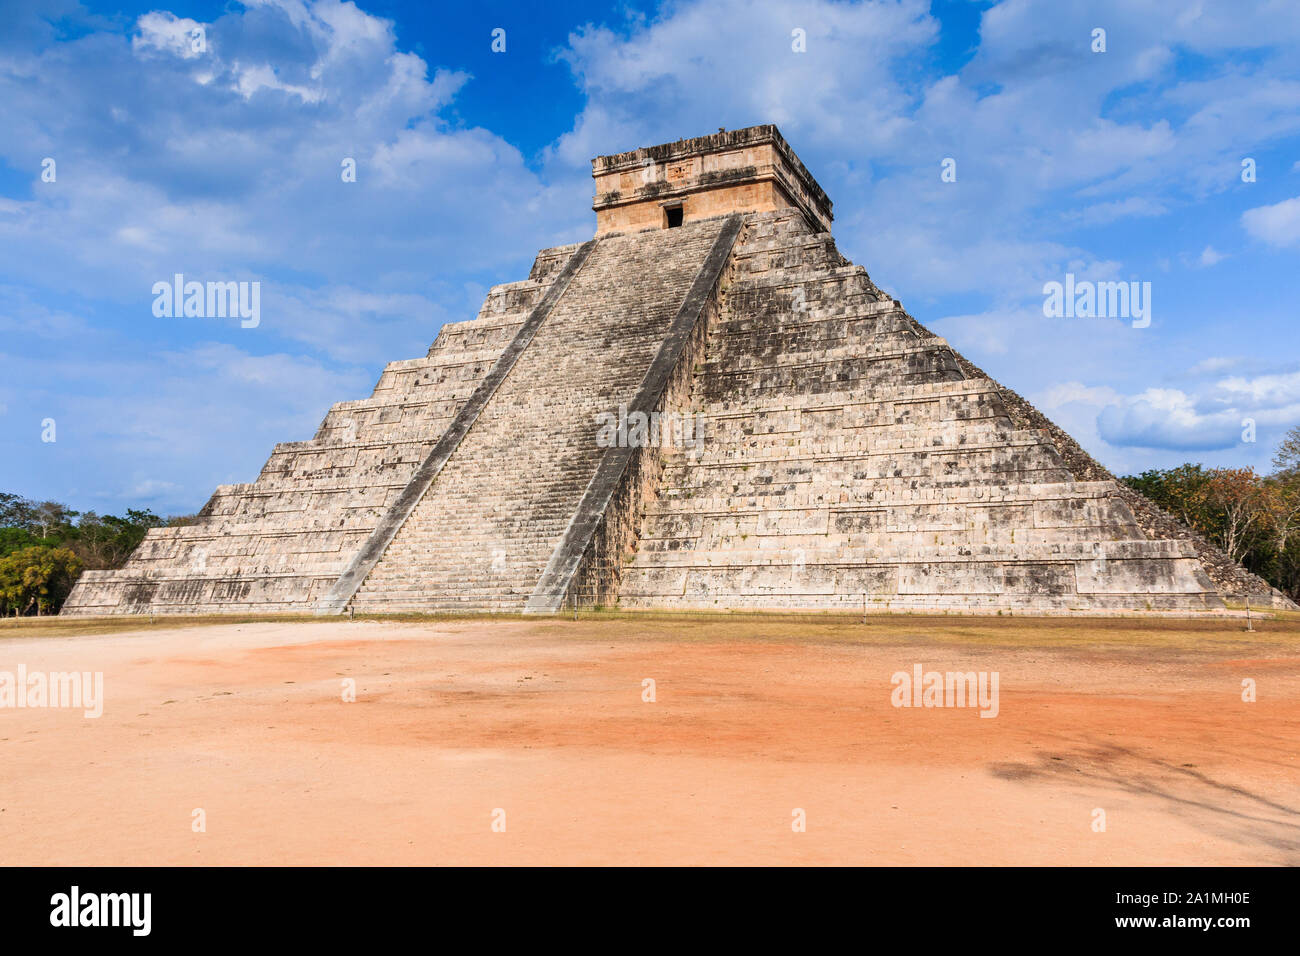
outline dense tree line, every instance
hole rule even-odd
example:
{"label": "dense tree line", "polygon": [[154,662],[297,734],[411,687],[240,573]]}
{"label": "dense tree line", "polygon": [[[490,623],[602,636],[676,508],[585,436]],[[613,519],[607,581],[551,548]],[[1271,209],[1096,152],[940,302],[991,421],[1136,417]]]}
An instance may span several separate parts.
{"label": "dense tree line", "polygon": [[1286,435],[1273,460],[1274,472],[1261,476],[1250,468],[1207,468],[1191,462],[1169,469],[1153,469],[1120,479],[1223,550],[1227,554],[1295,600],[1300,600],[1300,425]]}
{"label": "dense tree line", "polygon": [[58,502],[30,500],[15,494],[0,492],[0,615],[56,614],[83,569],[111,569],[123,566],[150,528],[185,522],[188,518],[163,519],[149,510],[128,509],[125,516],[99,515],[94,512],[77,512]]}

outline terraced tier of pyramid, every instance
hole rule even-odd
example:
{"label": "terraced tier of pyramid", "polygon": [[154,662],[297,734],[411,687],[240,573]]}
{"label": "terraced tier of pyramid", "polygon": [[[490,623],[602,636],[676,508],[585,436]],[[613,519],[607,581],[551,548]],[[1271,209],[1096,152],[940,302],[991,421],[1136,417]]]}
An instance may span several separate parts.
{"label": "terraced tier of pyramid", "polygon": [[[476,320],[444,325],[425,358],[387,365],[371,398],[334,405],[313,440],[278,445],[255,483],[219,487],[194,525],[152,531],[123,570],[83,574],[63,613],[472,610],[552,612],[573,603],[649,608],[951,609],[1068,612],[1222,609],[1224,597],[1249,592],[1262,604],[1276,599],[1270,589],[1114,479],[1022,400],[972,367],[840,255],[829,233],[831,203],[773,126],[763,126],[597,158],[596,238],[540,252],[528,280],[494,287]],[[635,427],[611,437],[601,423],[641,415],[696,424],[692,441],[641,441]]]}

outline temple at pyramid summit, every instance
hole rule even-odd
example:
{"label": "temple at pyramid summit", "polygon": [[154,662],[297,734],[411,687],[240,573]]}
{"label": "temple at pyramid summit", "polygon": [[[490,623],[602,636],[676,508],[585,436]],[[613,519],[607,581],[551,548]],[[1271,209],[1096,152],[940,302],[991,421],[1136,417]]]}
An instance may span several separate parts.
{"label": "temple at pyramid summit", "polygon": [[425,356],[389,363],[370,396],[333,405],[313,438],[277,444],[255,481],[218,487],[194,524],[152,530],[124,569],[84,573],[63,614],[454,611],[555,612],[571,606],[688,609],[918,610],[1075,612],[1214,611],[1244,594],[1266,605],[1277,593],[1110,474],[1020,396],[990,379],[916,321],[835,248],[831,200],[774,127],[767,124],[595,158],[595,235],[585,242],[540,251],[527,278],[492,288],[476,318],[443,325]]}

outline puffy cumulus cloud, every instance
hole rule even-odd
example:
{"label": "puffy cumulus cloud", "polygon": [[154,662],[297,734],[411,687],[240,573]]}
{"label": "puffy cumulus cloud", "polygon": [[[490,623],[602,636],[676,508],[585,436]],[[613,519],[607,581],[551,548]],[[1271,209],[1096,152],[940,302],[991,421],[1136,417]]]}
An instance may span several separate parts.
{"label": "puffy cumulus cloud", "polygon": [[1249,209],[1242,213],[1241,222],[1246,232],[1255,238],[1272,246],[1287,247],[1300,244],[1300,196],[1271,205],[1262,206]]}
{"label": "puffy cumulus cloud", "polygon": [[[1030,396],[1042,410],[1068,429],[1083,445],[1116,470],[1151,467],[1153,456],[1126,454],[1132,450],[1176,453],[1154,456],[1167,464],[1177,463],[1188,453],[1226,452],[1221,460],[1241,464],[1244,457],[1257,467],[1265,467],[1275,440],[1300,420],[1300,371],[1293,369],[1249,375],[1222,375],[1228,369],[1266,366],[1267,360],[1243,357],[1210,357],[1199,362],[1187,372],[1204,380],[1194,387],[1153,386],[1131,395],[1110,386],[1096,386],[1074,379],[1040,389]],[[1243,435],[1249,420],[1256,434],[1255,446],[1243,445]]]}
{"label": "puffy cumulus cloud", "polygon": [[143,14],[137,22],[138,33],[132,40],[133,49],[138,52],[155,51],[188,59],[196,59],[206,53],[206,25],[189,18],[179,18],[169,12],[160,11]]}
{"label": "puffy cumulus cloud", "polygon": [[[1097,419],[1098,431],[1103,440],[1115,446],[1184,451],[1208,451],[1239,448],[1248,422],[1260,433],[1275,437],[1300,421],[1300,370],[1249,377],[1231,376],[1214,382],[1194,393],[1175,388],[1151,388],[1135,395],[1097,394],[1083,400],[1101,406]],[[1211,361],[1206,367],[1222,367],[1222,363]]]}
{"label": "puffy cumulus cloud", "polygon": [[[894,70],[910,56],[921,53],[938,35],[938,25],[922,0],[892,0],[850,4],[816,0],[713,0],[709,2],[667,3],[653,20],[634,15],[621,31],[589,24],[576,30],[557,56],[569,65],[589,101],[573,130],[559,141],[557,153],[569,163],[580,164],[591,156],[709,132],[721,124],[735,127],[774,122],[803,149],[824,144],[838,147],[847,141],[885,146],[908,129],[909,95],[894,78]],[[800,31],[807,52],[795,52],[796,31]]]}
{"label": "puffy cumulus cloud", "polygon": [[136,54],[156,53],[191,61],[188,74],[202,84],[236,92],[247,100],[260,91],[288,92],[308,103],[331,101],[346,110],[362,103],[381,108],[379,123],[438,108],[446,102],[436,86],[426,83],[426,64],[417,56],[397,51],[393,22],[364,12],[353,3],[334,0],[248,0],[245,13],[223,16],[210,25],[162,11],[147,13],[137,20],[131,47]]}
{"label": "puffy cumulus cloud", "polygon": [[[484,270],[525,267],[531,250],[575,238],[591,226],[585,206],[540,180],[516,148],[487,129],[453,127],[441,115],[471,78],[462,71],[432,68],[417,56],[397,50],[393,22],[366,13],[353,3],[264,0],[201,23],[162,11],[143,15],[128,35],[100,30],[37,50],[0,50],[0,125],[13,133],[0,139],[0,163],[31,172],[30,194],[0,204],[0,274],[47,289],[73,289],[77,294],[138,309],[153,282],[180,271],[199,279],[256,278],[292,291],[328,283],[429,298],[440,294],[435,273],[481,276]],[[357,316],[350,338],[382,349],[395,343],[365,335],[366,315]],[[42,159],[57,161],[57,182],[39,182]],[[343,160],[355,160],[356,183],[342,182]],[[457,292],[452,305],[460,318],[474,311]],[[192,33],[203,30],[203,51],[192,46]]]}
{"label": "puffy cumulus cloud", "polygon": [[1284,409],[1291,413],[1300,403],[1300,370],[1285,373],[1260,375],[1252,378],[1236,376],[1223,379],[1216,384],[1208,397],[1209,402],[1248,408]]}
{"label": "puffy cumulus cloud", "polygon": [[1242,420],[1239,414],[1227,410],[1207,414],[1199,410],[1191,397],[1178,389],[1149,389],[1140,394],[1103,408],[1098,418],[1098,430],[1103,439],[1113,445],[1184,451],[1202,451],[1228,448],[1241,440]]}
{"label": "puffy cumulus cloud", "polygon": [[[503,135],[447,119],[471,76],[398,49],[394,24],[349,2],[270,0],[233,5],[208,22],[157,9],[129,23],[97,21],[62,0],[35,0],[32,12],[15,16],[22,43],[0,29],[0,168],[6,178],[0,223],[0,397],[19,426],[0,434],[0,458],[11,463],[10,480],[32,493],[85,502],[104,487],[124,505],[192,511],[219,481],[251,481],[275,441],[310,437],[331,402],[368,396],[384,361],[423,355],[443,321],[474,317],[485,284],[525,276],[534,249],[579,238],[591,230],[586,183],[576,196],[543,180]],[[153,285],[180,272],[191,281],[260,281],[262,323],[252,331],[221,319],[159,318],[152,315]],[[27,425],[49,415],[59,421],[59,441],[32,455]],[[58,164],[55,182],[40,180],[44,156]],[[343,160],[356,160],[356,182],[342,181]],[[13,188],[13,170],[28,177]]]}

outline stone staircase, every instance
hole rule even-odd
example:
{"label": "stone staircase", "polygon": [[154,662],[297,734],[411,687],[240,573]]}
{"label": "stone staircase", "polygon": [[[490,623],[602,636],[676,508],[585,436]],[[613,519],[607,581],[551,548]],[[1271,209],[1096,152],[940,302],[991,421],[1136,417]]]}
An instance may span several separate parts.
{"label": "stone staircase", "polygon": [[837,252],[829,234],[814,232],[791,210],[749,215],[735,251],[722,313],[710,331],[705,364],[694,383],[690,409],[704,418],[706,439],[700,449],[668,451],[656,500],[644,509],[639,545],[621,579],[620,603],[627,607],[768,608],[989,608],[1060,610],[1221,608],[1222,603],[1187,542],[1146,540],[1113,482],[1074,482],[1046,431],[1013,428],[995,382],[966,376],[947,342],[931,335]]}
{"label": "stone staircase", "polygon": [[354,608],[367,611],[436,610],[522,610],[567,529],[605,451],[597,442],[598,415],[631,402],[674,317],[722,229],[723,220],[707,220],[670,230],[601,238],[535,336],[352,598]]}

